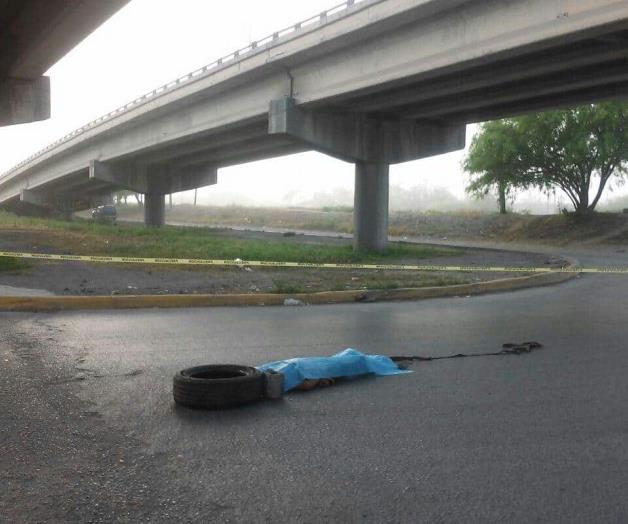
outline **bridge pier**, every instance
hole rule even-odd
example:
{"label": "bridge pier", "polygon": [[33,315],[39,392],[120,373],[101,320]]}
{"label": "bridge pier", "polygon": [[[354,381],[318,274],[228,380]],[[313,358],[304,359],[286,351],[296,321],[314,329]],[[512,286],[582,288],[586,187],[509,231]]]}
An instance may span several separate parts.
{"label": "bridge pier", "polygon": [[383,251],[387,248],[388,234],[389,181],[389,163],[377,162],[355,162],[355,177],[353,227],[353,248],[357,251]]}
{"label": "bridge pier", "polygon": [[144,222],[146,227],[162,227],[165,223],[165,195],[161,193],[145,193],[144,210]]}
{"label": "bridge pier", "polygon": [[165,195],[215,184],[217,183],[217,165],[212,162],[203,162],[182,166],[178,166],[167,163],[159,165],[148,165],[137,163],[125,165],[92,160],[89,167],[89,181],[107,184],[115,188],[122,188],[141,193],[145,195],[144,213],[144,224],[149,227],[162,227],[165,222]]}
{"label": "bridge pier", "polygon": [[406,119],[378,118],[363,114],[332,113],[300,108],[294,98],[287,97],[270,102],[268,134],[281,136],[304,146],[355,164],[354,223],[354,233],[353,246],[355,250],[370,251],[385,251],[387,244],[388,231],[389,181],[389,165],[427,157],[464,148],[465,140],[465,124],[455,124],[423,122]]}

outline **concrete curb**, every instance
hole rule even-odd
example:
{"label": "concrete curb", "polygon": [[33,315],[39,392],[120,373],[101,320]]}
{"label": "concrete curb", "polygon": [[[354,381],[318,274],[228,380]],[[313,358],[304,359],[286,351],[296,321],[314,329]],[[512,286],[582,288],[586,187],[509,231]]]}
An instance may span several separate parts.
{"label": "concrete curb", "polygon": [[220,306],[256,306],[283,305],[284,300],[288,298],[298,299],[306,304],[331,304],[361,302],[372,302],[398,300],[415,300],[446,297],[475,295],[493,292],[501,292],[557,284],[577,277],[579,273],[562,273],[556,272],[493,280],[469,284],[435,287],[363,291],[365,290],[330,291],[314,293],[280,294],[265,294],[183,295],[127,295],[99,296],[46,296],[32,297],[8,296],[0,297],[0,311],[23,311],[38,312],[68,310],[94,310],[117,309],[205,307]]}

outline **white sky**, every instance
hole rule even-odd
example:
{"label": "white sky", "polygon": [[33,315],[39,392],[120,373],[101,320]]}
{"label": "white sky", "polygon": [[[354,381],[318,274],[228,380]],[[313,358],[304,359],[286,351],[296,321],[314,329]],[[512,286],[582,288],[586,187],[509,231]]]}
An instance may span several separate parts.
{"label": "white sky", "polygon": [[[271,33],[333,6],[335,0],[236,0],[229,2],[212,0],[133,0],[49,70],[52,86],[52,118],[42,122],[0,128],[0,173],[68,132],[153,89]],[[212,201],[221,196],[236,203],[283,204],[285,194],[308,196],[316,192],[330,191],[338,187],[353,189],[353,165],[316,153],[306,153],[219,170],[218,184],[198,191],[200,202],[212,196]],[[446,187],[458,196],[463,196],[465,179],[459,164],[466,152],[462,151],[391,167],[391,184],[407,187],[422,185]],[[467,126],[467,145],[475,127]],[[188,199],[189,195],[183,194],[174,200]]]}

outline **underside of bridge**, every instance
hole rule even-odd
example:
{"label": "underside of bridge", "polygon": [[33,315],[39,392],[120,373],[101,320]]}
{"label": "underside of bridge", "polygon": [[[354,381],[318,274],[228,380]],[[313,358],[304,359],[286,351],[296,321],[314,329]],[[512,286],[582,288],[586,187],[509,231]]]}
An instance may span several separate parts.
{"label": "underside of bridge", "polygon": [[[155,227],[164,224],[164,195],[217,183],[217,171],[223,167],[300,152],[315,150],[355,164],[354,245],[356,249],[385,250],[388,226],[388,166],[464,148],[465,124],[628,96],[628,7],[612,0],[516,0],[497,2],[473,0],[415,1],[417,11],[383,21],[380,27],[369,18],[364,29],[320,45],[316,38],[310,48],[282,54],[280,45],[251,55],[252,67],[246,70],[246,59],[233,60],[234,74],[214,81],[208,72],[207,83],[188,93],[159,104],[159,99],[138,105],[137,113],[122,111],[120,119],[70,141],[61,152],[30,166],[0,186],[0,204],[58,205],[76,209],[101,201],[122,188],[146,194],[145,223]],[[422,18],[417,14],[423,5],[447,10]],[[372,2],[369,13],[396,2]],[[283,58],[270,61],[271,50]],[[220,64],[217,75],[229,68]]]}
{"label": "underside of bridge", "polygon": [[50,82],[48,77],[42,76],[50,67],[97,27],[125,4],[127,0],[0,0],[0,126],[24,123],[50,118]]}

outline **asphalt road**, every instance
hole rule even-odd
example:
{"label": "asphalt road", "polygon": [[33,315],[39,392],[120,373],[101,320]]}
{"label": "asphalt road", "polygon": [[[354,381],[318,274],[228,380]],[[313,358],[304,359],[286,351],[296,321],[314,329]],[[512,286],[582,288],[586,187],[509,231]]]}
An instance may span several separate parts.
{"label": "asphalt road", "polygon": [[[76,521],[229,522],[622,522],[628,521],[628,276],[585,276],[558,286],[485,296],[413,302],[302,307],[190,309],[44,314],[5,314],[0,317],[0,399],[4,407],[0,412],[0,522]],[[176,370],[199,363],[260,363],[285,357],[330,354],[350,346],[370,353],[438,355],[499,349],[504,341],[539,340],[546,347],[529,355],[457,359],[414,364],[414,373],[395,377],[361,379],[228,412],[198,412],[175,407],[171,398],[171,378]],[[584,264],[628,264],[627,254],[597,251],[577,253]]]}

